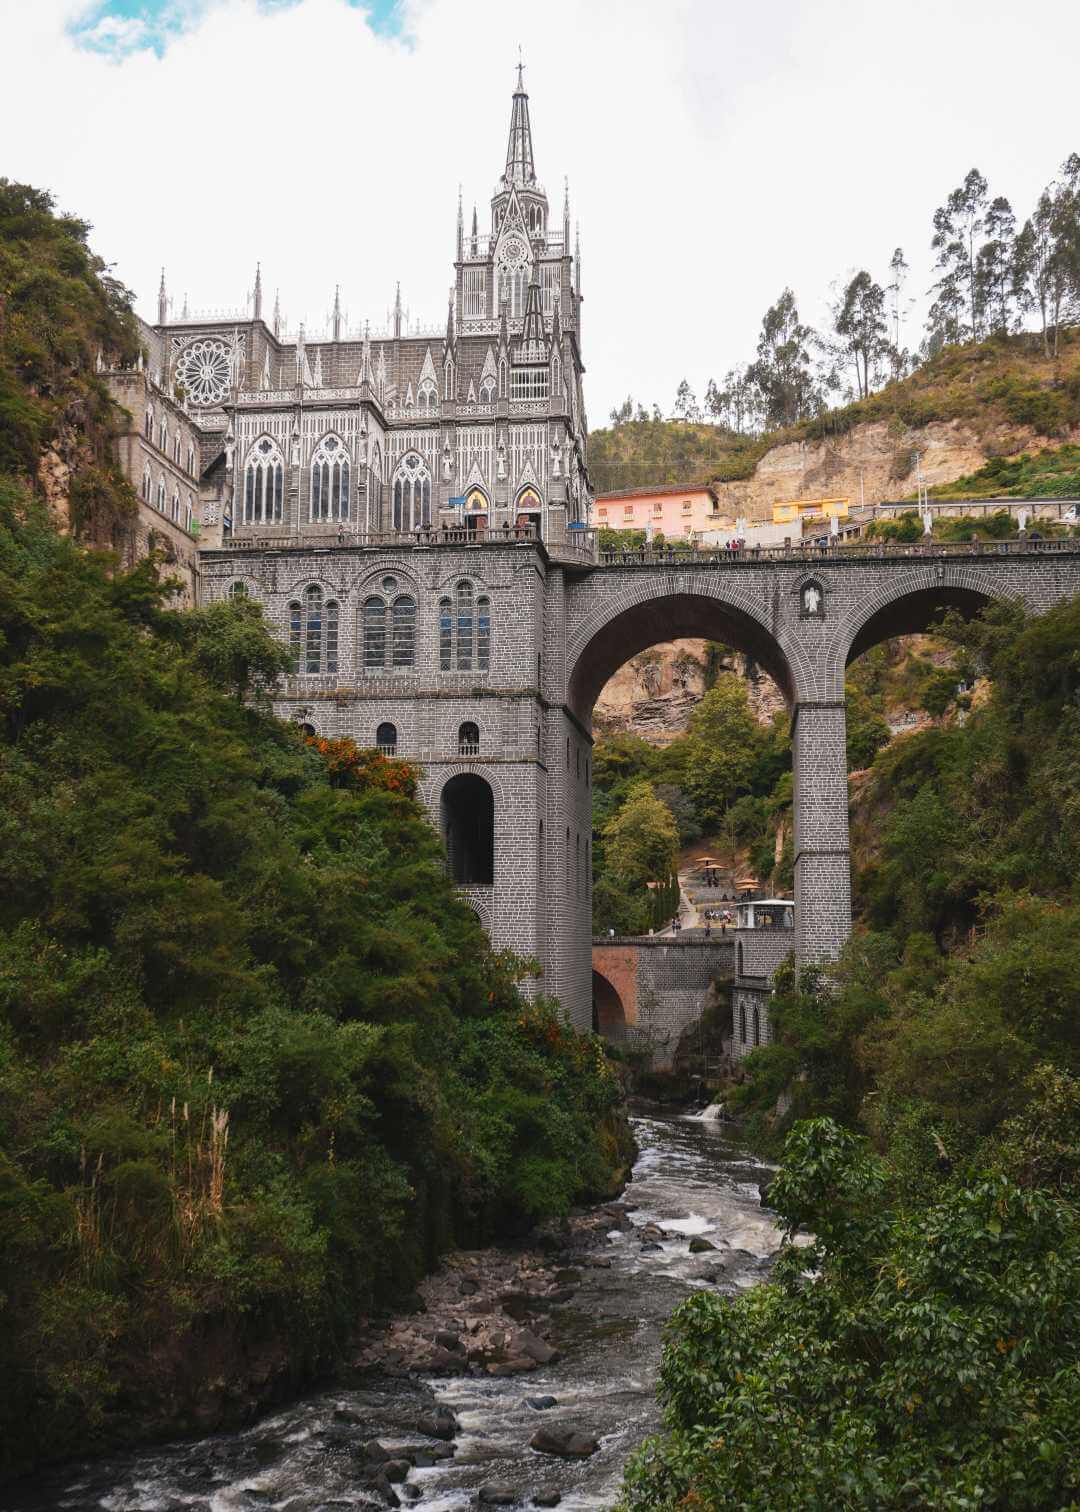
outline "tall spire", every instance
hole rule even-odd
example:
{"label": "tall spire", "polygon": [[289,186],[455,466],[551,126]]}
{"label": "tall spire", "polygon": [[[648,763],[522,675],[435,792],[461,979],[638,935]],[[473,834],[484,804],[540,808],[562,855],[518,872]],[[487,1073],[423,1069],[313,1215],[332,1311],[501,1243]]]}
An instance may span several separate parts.
{"label": "tall spire", "polygon": [[513,97],[506,163],[503,179],[505,188],[530,186],[535,183],[535,172],[528,102],[528,96],[523,83],[523,63],[519,60],[517,85]]}
{"label": "tall spire", "polygon": [[280,293],[276,289],[273,316],[273,333],[276,339],[280,337],[281,327]]}
{"label": "tall spire", "polygon": [[462,193],[462,187],[459,182],[459,189],[457,219],[457,238],[456,243],[457,249],[456,256],[458,262],[462,260],[464,253],[464,223]]}
{"label": "tall spire", "polygon": [[160,326],[167,322],[167,298],[165,278],[165,270],[162,266],[158,297],[158,322]]}
{"label": "tall spire", "polygon": [[253,320],[257,321],[262,319],[262,293],[261,270],[261,263],[257,263],[257,267],[253,298]]}
{"label": "tall spire", "polygon": [[580,298],[581,292],[581,256],[580,225],[577,224],[575,230],[575,255],[574,260],[575,266],[574,270],[575,276],[576,292]]}
{"label": "tall spire", "polygon": [[402,311],[400,281],[396,284],[396,291],[393,315],[393,333],[396,338],[400,338],[402,333]]}
{"label": "tall spire", "polygon": [[476,204],[474,204],[472,216],[472,223],[470,245],[471,255],[476,256],[478,251],[478,221]]}
{"label": "tall spire", "polygon": [[333,340],[338,343],[342,337],[342,327],[343,321],[340,298],[340,285],[336,285],[332,319]]}
{"label": "tall spire", "polygon": [[564,181],[563,233],[563,255],[569,255],[570,229],[570,206],[568,176]]}

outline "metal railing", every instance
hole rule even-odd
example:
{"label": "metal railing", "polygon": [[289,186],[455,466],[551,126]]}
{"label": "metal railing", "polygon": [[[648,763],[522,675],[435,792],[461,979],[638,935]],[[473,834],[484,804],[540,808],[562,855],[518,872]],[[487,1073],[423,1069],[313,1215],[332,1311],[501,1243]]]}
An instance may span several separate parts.
{"label": "metal railing", "polygon": [[295,549],[394,549],[450,547],[541,545],[554,560],[567,560],[584,565],[595,565],[598,557],[595,532],[586,530],[569,532],[555,539],[542,538],[533,527],[521,525],[486,527],[474,530],[463,527],[434,527],[408,531],[371,531],[348,529],[288,533],[266,532],[234,534],[222,541],[220,549],[228,551],[277,551]]}
{"label": "metal railing", "polygon": [[914,559],[919,558],[1064,554],[1080,556],[1080,538],[1034,539],[1028,538],[1018,540],[957,542],[934,541],[911,543],[860,541],[819,546],[804,544],[683,549],[646,547],[600,551],[598,565],[603,567],[644,566],[671,566],[773,562],[805,562]]}

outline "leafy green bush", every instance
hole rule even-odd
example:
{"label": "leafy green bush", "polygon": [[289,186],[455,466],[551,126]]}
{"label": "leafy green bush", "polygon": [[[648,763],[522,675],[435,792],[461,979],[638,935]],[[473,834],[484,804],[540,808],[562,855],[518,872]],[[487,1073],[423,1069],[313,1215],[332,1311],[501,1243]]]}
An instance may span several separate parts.
{"label": "leafy green bush", "polygon": [[930,1204],[905,1213],[883,1203],[889,1172],[859,1141],[826,1119],[795,1127],[769,1195],[792,1236],[808,1230],[816,1236],[809,1247],[784,1250],[772,1282],[733,1299],[699,1292],[677,1309],[660,1373],[666,1432],[632,1457],[621,1506],[628,1512],[687,1507],[1052,1508],[1074,1505],[1080,1493],[1074,1429],[1080,1409],[1080,1340],[1074,1323],[1080,1296],[1080,1230],[1075,1207],[988,1171],[950,1185]]}

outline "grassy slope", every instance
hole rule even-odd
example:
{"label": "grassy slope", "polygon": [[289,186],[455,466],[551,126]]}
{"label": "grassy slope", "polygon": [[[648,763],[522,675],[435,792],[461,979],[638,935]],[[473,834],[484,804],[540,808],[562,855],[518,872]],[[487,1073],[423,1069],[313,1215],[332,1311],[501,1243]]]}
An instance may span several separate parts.
{"label": "grassy slope", "polygon": [[[1028,335],[947,348],[908,378],[865,399],[833,410],[802,424],[756,438],[738,436],[720,427],[672,421],[643,421],[594,431],[590,437],[590,474],[598,491],[671,482],[732,481],[751,477],[759,459],[773,446],[796,440],[813,440],[844,434],[858,424],[886,420],[900,431],[942,421],[961,420],[988,441],[988,455],[1007,456],[1020,452],[1027,439],[1024,427],[1054,439],[1080,424],[1080,329],[1063,333],[1060,357],[1055,363],[1044,358],[1038,338]],[[981,488],[976,483],[971,496],[977,497]]]}

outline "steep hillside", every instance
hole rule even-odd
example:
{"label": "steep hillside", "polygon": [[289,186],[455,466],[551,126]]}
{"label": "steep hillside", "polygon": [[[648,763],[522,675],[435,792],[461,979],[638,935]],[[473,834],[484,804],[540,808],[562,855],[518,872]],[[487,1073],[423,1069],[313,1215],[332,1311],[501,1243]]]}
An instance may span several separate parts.
{"label": "steep hillside", "polygon": [[1027,335],[947,348],[908,378],[864,399],[783,431],[755,438],[738,436],[719,427],[653,420],[632,421],[594,432],[590,438],[590,472],[597,491],[665,482],[714,481],[726,512],[755,519],[767,517],[775,500],[838,493],[870,504],[914,495],[916,453],[920,454],[922,475],[930,485],[946,485],[979,471],[991,459],[1038,453],[1063,441],[1080,441],[1080,329],[1064,332],[1057,361],[1044,358],[1040,343]]}
{"label": "steep hillside", "polygon": [[683,639],[656,646],[629,660],[606,684],[594,709],[594,728],[601,738],[622,732],[636,735],[654,745],[665,747],[688,730],[690,719],[701,698],[721,673],[733,673],[746,681],[750,708],[759,722],[767,726],[783,705],[783,695],[770,677],[746,658],[724,647],[698,639]]}

